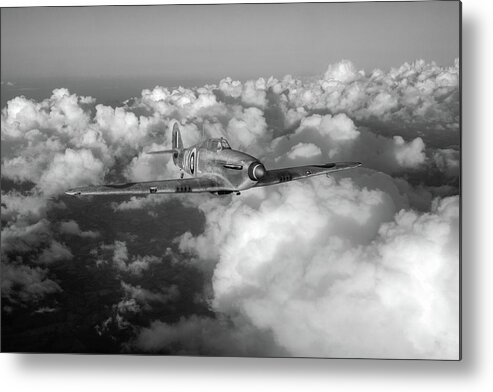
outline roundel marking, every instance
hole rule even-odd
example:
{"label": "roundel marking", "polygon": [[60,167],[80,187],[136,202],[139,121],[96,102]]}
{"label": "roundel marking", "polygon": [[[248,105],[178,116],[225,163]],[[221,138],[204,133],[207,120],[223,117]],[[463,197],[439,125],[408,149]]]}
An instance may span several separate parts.
{"label": "roundel marking", "polygon": [[197,150],[193,149],[190,155],[189,166],[191,174],[194,174],[195,170],[195,155],[196,151]]}

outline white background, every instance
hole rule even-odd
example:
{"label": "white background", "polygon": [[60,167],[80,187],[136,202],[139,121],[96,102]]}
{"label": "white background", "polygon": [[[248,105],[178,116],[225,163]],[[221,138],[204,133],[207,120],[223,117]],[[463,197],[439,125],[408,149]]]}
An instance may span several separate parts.
{"label": "white background", "polygon": [[[491,390],[493,386],[492,336],[493,332],[492,312],[493,308],[493,251],[488,248],[493,241],[490,230],[492,219],[492,175],[488,158],[493,158],[493,131],[490,118],[493,114],[492,80],[493,28],[492,2],[477,0],[463,0],[463,42],[462,46],[463,96],[462,158],[463,182],[462,230],[463,246],[463,360],[459,362],[288,359],[217,358],[65,355],[34,355],[0,354],[0,389],[5,390],[25,391],[41,389],[83,391],[112,389],[122,391],[184,390],[217,391],[233,390],[238,391],[272,390],[293,391],[331,388],[337,391],[418,391],[422,390],[473,391]],[[97,0],[69,1],[24,1],[0,0],[0,6],[39,5],[85,5],[103,3]],[[107,1],[103,4],[134,4],[138,1]],[[146,1],[146,4],[161,3],[165,1]]]}

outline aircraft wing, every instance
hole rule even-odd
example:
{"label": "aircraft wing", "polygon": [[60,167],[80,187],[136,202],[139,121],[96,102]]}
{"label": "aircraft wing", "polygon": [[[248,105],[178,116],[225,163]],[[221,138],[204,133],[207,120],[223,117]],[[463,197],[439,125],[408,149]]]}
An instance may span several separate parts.
{"label": "aircraft wing", "polygon": [[69,195],[137,195],[171,193],[188,193],[211,192],[221,191],[225,189],[225,185],[221,182],[220,178],[211,177],[205,177],[165,180],[161,181],[138,182],[121,184],[98,185],[74,188],[64,192]]}
{"label": "aircraft wing", "polygon": [[361,166],[361,162],[339,162],[335,163],[329,163],[321,165],[310,165],[286,168],[270,170],[266,171],[264,177],[255,185],[258,187],[266,186],[285,182],[294,180],[326,174],[338,171],[345,170]]}

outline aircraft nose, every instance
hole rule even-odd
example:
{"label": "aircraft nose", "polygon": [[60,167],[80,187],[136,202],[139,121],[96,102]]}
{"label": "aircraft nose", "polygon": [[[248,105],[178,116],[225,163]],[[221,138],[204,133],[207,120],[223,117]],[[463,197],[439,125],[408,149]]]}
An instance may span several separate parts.
{"label": "aircraft nose", "polygon": [[248,173],[249,177],[252,181],[258,181],[262,179],[265,176],[266,170],[263,164],[259,162],[255,162],[251,163],[248,169]]}

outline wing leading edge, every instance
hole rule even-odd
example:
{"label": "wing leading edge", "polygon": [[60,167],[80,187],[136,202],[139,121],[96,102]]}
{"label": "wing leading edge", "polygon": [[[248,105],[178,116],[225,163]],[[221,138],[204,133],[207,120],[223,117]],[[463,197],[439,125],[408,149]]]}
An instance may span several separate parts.
{"label": "wing leading edge", "polygon": [[192,178],[142,182],[119,184],[99,185],[74,188],[64,192],[69,195],[138,195],[151,194],[174,193],[189,193],[212,192],[222,191],[226,187],[222,183],[219,178],[209,177],[202,177],[198,178]]}
{"label": "wing leading edge", "polygon": [[329,163],[321,165],[310,165],[286,168],[270,170],[266,172],[264,177],[255,185],[258,187],[272,185],[289,181],[311,177],[354,168],[361,166],[361,162],[339,162],[335,163]]}

